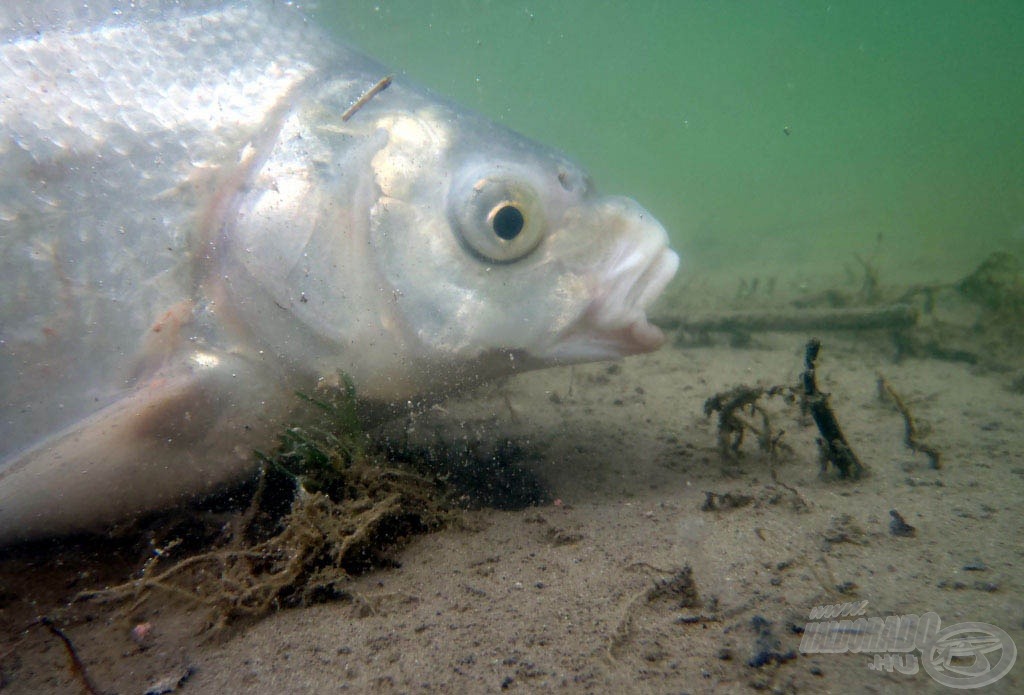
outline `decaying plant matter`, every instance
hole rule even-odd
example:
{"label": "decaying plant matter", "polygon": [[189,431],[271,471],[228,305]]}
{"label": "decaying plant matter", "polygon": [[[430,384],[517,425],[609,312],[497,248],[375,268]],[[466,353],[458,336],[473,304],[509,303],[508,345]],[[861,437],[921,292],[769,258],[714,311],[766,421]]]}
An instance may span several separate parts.
{"label": "decaying plant matter", "polygon": [[704,415],[710,417],[712,413],[718,412],[718,433],[719,447],[724,456],[736,457],[748,431],[755,436],[759,449],[773,458],[778,451],[785,431],[774,427],[768,412],[762,404],[763,399],[779,396],[790,402],[794,402],[794,392],[792,387],[778,385],[769,387],[739,385],[727,391],[713,395],[704,402]]}
{"label": "decaying plant matter", "polygon": [[384,552],[410,534],[440,527],[447,515],[447,496],[437,481],[408,470],[385,466],[364,453],[364,436],[354,416],[354,397],[349,386],[337,402],[319,404],[330,414],[331,430],[291,428],[282,433],[280,449],[271,456],[261,455],[263,467],[247,510],[235,515],[212,544],[200,552],[176,557],[182,538],[176,538],[155,549],[136,577],[118,586],[80,593],[78,600],[130,602],[129,613],[139,610],[152,596],[169,595],[210,608],[215,625],[234,618],[260,616],[277,607],[306,604],[345,596],[344,583],[350,574],[386,562]]}
{"label": "decaying plant matter", "polygon": [[337,487],[345,489],[344,497],[336,499],[322,492],[310,492],[298,485],[289,512],[277,522],[271,532],[257,530],[257,525],[268,523],[259,509],[266,486],[261,484],[252,508],[231,533],[226,543],[173,562],[175,543],[157,550],[136,578],[113,588],[81,593],[78,599],[132,601],[130,611],[136,610],[153,594],[168,594],[209,607],[219,623],[242,616],[260,616],[277,607],[306,604],[346,596],[343,585],[350,573],[382,562],[381,552],[409,534],[440,526],[446,515],[437,500],[443,496],[430,480],[405,472],[358,460],[340,472]]}
{"label": "decaying plant matter", "polygon": [[766,398],[780,397],[789,403],[799,402],[801,410],[812,417],[819,431],[818,445],[822,463],[822,473],[826,473],[829,463],[834,467],[839,478],[859,479],[867,470],[854,453],[847,440],[829,403],[829,396],[818,389],[816,377],[815,363],[821,347],[820,341],[814,337],[806,344],[804,366],[799,385],[776,385],[768,387],[741,385],[710,397],[704,404],[705,417],[718,412],[718,438],[721,451],[728,456],[736,456],[748,431],[755,436],[760,449],[774,459],[782,445],[781,441],[785,431],[774,424],[763,403]]}

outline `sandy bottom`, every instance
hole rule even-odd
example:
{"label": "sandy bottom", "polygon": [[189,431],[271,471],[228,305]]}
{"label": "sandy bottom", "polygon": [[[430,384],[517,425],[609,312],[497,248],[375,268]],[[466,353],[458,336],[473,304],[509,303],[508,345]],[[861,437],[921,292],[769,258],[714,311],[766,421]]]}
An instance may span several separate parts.
{"label": "sandy bottom", "polygon": [[[824,334],[818,376],[858,457],[870,468],[870,476],[854,483],[820,476],[814,424],[777,398],[768,411],[786,446],[773,461],[748,440],[739,457],[723,457],[714,420],[702,412],[707,397],[739,384],[797,383],[807,334],[759,334],[749,345],[674,346],[615,365],[593,365],[528,374],[435,409],[403,425],[436,436],[512,437],[531,453],[525,464],[546,484],[552,503],[518,511],[468,510],[444,530],[413,538],[393,554],[398,566],[373,570],[349,581],[347,598],[210,630],[209,615],[185,598],[169,596],[134,614],[104,604],[79,608],[63,627],[98,692],[182,693],[471,692],[563,690],[569,692],[818,692],[947,690],[921,668],[914,675],[874,668],[870,654],[800,653],[800,643],[812,608],[825,604],[866,601],[865,617],[937,613],[945,627],[964,622],[990,623],[1007,632],[1024,649],[1024,582],[1020,573],[1024,480],[1024,395],[1010,386],[1014,375],[938,359],[892,360],[892,342],[884,335]],[[25,627],[36,615],[52,615],[81,588],[124,579],[139,567],[97,552],[68,564],[59,554],[9,557],[0,564],[0,686],[10,693],[75,692],[83,689],[61,640],[45,626]],[[943,453],[939,471],[904,445],[904,420],[876,388],[880,372],[911,408],[926,441]],[[1024,692],[1024,666],[1018,664],[987,692]],[[891,509],[915,529],[912,535],[893,534]],[[911,650],[903,663],[921,663],[921,652]]]}

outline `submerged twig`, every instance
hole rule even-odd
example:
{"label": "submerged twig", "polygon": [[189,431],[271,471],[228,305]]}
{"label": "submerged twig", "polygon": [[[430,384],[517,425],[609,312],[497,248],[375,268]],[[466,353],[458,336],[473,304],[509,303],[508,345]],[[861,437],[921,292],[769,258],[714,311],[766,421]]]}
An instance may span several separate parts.
{"label": "submerged twig", "polygon": [[828,402],[828,394],[822,393],[817,387],[815,363],[821,347],[821,341],[814,337],[807,343],[805,355],[805,370],[800,377],[803,388],[803,404],[811,415],[821,435],[819,442],[822,455],[823,472],[827,463],[832,463],[837,470],[840,478],[859,479],[867,470],[851,449]]}
{"label": "submerged twig", "polygon": [[388,87],[391,83],[393,79],[393,75],[387,75],[376,83],[369,89],[351,106],[342,114],[341,120],[346,123],[353,115],[376,95]]}
{"label": "submerged twig", "polygon": [[882,307],[764,312],[745,311],[725,312],[687,318],[667,318],[654,320],[663,329],[679,329],[695,332],[790,332],[814,330],[889,330],[910,328],[916,324],[919,315],[916,308],[907,304],[896,304]]}
{"label": "submerged twig", "polygon": [[854,257],[864,270],[864,278],[861,293],[863,300],[870,304],[878,300],[880,282],[879,279],[879,273],[870,260],[863,259],[860,255],[855,253]]}
{"label": "submerged twig", "polygon": [[91,681],[84,664],[81,660],[73,643],[63,630],[55,624],[53,620],[46,616],[40,616],[31,625],[40,625],[46,628],[62,642],[69,659],[69,666],[72,676],[79,681],[84,691],[90,695],[101,695],[101,691]]}
{"label": "submerged twig", "polygon": [[894,406],[904,419],[904,441],[907,447],[913,451],[925,454],[929,460],[929,464],[932,469],[941,469],[941,453],[933,447],[918,440],[918,432],[915,420],[909,409],[902,399],[883,376],[879,373],[878,380],[879,396],[886,395],[893,401]]}

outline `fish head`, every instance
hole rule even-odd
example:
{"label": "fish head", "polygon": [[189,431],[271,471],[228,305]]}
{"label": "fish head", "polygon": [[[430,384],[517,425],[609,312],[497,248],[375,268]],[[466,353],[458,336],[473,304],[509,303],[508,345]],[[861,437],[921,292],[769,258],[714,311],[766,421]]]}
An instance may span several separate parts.
{"label": "fish head", "polygon": [[664,334],[647,320],[646,310],[675,274],[679,261],[660,222],[633,200],[599,195],[586,173],[562,155],[481,118],[451,109],[429,106],[414,112],[391,113],[376,121],[389,137],[372,162],[379,195],[372,211],[369,240],[380,263],[380,273],[397,298],[396,306],[413,346],[413,360],[456,374],[489,376],[508,371],[617,358],[651,351],[662,345]]}
{"label": "fish head", "polygon": [[244,189],[228,246],[229,262],[217,270],[244,325],[259,327],[265,351],[302,373],[347,373],[365,399],[393,401],[428,394],[445,394],[489,378],[533,368],[615,358],[651,351],[663,342],[662,332],[647,320],[646,309],[672,278],[679,262],[659,221],[629,198],[601,196],[581,169],[559,153],[398,81],[347,119],[338,116],[353,99],[350,81],[330,83],[286,118],[257,174]]}

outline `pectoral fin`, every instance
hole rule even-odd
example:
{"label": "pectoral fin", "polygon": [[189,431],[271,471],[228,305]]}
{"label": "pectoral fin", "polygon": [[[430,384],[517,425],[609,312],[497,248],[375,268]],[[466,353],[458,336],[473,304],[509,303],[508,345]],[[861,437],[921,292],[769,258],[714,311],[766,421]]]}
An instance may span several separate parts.
{"label": "pectoral fin", "polygon": [[255,467],[253,449],[269,447],[286,419],[291,399],[270,377],[237,356],[197,352],[135,387],[120,400],[30,450],[17,454],[0,468],[0,544],[74,532],[98,530],[105,525],[143,511],[164,508],[238,478]]}

